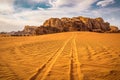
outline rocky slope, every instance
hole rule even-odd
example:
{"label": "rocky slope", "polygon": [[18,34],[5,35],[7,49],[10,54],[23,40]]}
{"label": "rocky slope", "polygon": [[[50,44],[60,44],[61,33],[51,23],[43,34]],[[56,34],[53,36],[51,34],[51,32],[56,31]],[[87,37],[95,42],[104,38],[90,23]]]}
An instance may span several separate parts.
{"label": "rocky slope", "polygon": [[120,32],[117,27],[113,26],[110,26],[110,23],[104,21],[101,17],[93,19],[94,18],[91,18],[79,16],[79,17],[68,18],[66,17],[60,19],[58,18],[51,18],[45,21],[42,26],[37,26],[39,27],[33,26],[25,26],[24,30],[18,33],[17,34],[21,33],[19,34],[21,35],[38,35],[43,34],[54,33],[61,32],[76,31],[84,31],[99,32]]}

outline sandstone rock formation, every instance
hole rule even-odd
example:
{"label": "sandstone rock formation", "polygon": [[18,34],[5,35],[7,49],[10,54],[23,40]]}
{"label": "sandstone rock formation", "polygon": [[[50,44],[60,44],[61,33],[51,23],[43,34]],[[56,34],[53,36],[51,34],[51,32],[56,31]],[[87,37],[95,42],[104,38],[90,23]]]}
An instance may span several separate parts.
{"label": "sandstone rock formation", "polygon": [[47,27],[42,26],[38,27],[35,31],[37,36],[38,35],[47,34],[60,32],[60,30],[58,28],[54,27]]}
{"label": "sandstone rock formation", "polygon": [[35,35],[36,33],[36,31],[34,31],[38,28],[35,26],[27,26],[29,25],[25,26],[23,32],[25,35],[30,35],[28,34],[32,35]]}
{"label": "sandstone rock formation", "polygon": [[60,19],[58,18],[51,18],[45,21],[42,26],[37,26],[39,27],[35,26],[25,26],[24,30],[23,31],[19,31],[14,34],[21,35],[38,35],[43,34],[54,33],[61,32],[76,31],[84,31],[99,32],[120,32],[120,30],[118,30],[118,28],[114,26],[110,26],[110,23],[106,22],[100,17],[93,19],[95,18],[91,18],[79,16],[80,17],[76,17],[70,18],[64,17]]}
{"label": "sandstone rock formation", "polygon": [[115,32],[113,33],[118,32],[119,32],[119,31],[118,27],[114,26],[110,26],[110,31],[108,32]]}
{"label": "sandstone rock formation", "polygon": [[62,19],[56,18],[50,18],[50,19],[45,21],[43,25],[43,26],[48,27],[57,27],[57,28],[61,30],[59,31],[64,31],[65,28],[65,32],[67,27],[68,29],[66,30],[71,31],[97,31],[97,30],[105,32],[105,31],[109,31],[110,29],[110,24],[107,22],[103,22],[105,21],[101,18],[96,18],[94,19],[80,16],[80,17],[66,18],[60,18]]}

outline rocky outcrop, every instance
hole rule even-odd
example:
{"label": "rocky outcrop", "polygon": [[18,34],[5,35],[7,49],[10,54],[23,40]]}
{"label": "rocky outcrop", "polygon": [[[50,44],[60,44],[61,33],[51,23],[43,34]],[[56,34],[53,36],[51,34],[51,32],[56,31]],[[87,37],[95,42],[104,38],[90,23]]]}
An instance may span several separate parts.
{"label": "rocky outcrop", "polygon": [[28,25],[24,27],[23,33],[26,35],[36,35],[36,31],[35,30],[39,27],[33,26],[28,26]]}
{"label": "rocky outcrop", "polygon": [[111,30],[110,29],[110,24],[107,22],[103,22],[105,21],[101,18],[96,18],[94,19],[80,16],[80,17],[66,18],[67,17],[63,18],[59,19],[60,18],[51,18],[49,19],[44,22],[43,26],[48,27],[57,27],[57,28],[61,30],[59,31],[64,31],[65,28],[65,32],[67,27],[67,31],[94,31],[99,30],[100,32],[100,30],[104,32],[107,31]]}
{"label": "rocky outcrop", "polygon": [[116,33],[120,32],[120,31],[117,26],[110,26],[110,31],[107,31],[111,33]]}
{"label": "rocky outcrop", "polygon": [[64,17],[60,19],[58,18],[51,18],[45,21],[42,26],[25,26],[23,31],[21,31],[15,32],[15,35],[38,35],[45,34],[54,33],[61,32],[76,31],[84,31],[99,32],[120,32],[116,26],[110,26],[110,23],[104,21],[101,17],[95,18],[91,18],[79,16],[80,17],[76,17],[70,18]]}
{"label": "rocky outcrop", "polygon": [[37,36],[38,35],[47,34],[53,33],[55,33],[62,32],[56,27],[47,27],[42,26],[38,27],[35,31]]}

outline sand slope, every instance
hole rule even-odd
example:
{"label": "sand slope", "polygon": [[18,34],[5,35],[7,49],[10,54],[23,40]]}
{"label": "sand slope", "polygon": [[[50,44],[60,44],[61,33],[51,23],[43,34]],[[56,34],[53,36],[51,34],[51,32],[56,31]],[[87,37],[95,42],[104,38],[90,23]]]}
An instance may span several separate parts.
{"label": "sand slope", "polygon": [[38,36],[20,37],[0,37],[0,80],[120,80],[120,34],[99,33],[85,32],[69,32],[67,33],[62,33],[43,35]]}

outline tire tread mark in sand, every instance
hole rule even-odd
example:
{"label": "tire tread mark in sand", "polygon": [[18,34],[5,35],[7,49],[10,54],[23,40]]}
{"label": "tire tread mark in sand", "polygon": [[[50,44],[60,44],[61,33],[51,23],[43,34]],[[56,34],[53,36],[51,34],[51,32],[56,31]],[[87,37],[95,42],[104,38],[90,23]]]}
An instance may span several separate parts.
{"label": "tire tread mark in sand", "polygon": [[91,52],[88,46],[86,47],[87,55],[86,57],[89,59],[87,60],[91,60]]}
{"label": "tire tread mark in sand", "polygon": [[[108,58],[111,59],[109,58],[114,56],[111,55],[111,53],[107,47],[101,44],[100,45],[100,49],[101,47],[103,54],[104,52],[104,57],[107,56],[105,57],[111,56]],[[101,59],[103,59],[102,57]]]}
{"label": "tire tread mark in sand", "polygon": [[[52,58],[57,54],[54,53],[46,62],[46,63],[41,66],[38,70],[36,74],[35,74],[29,79],[31,80],[35,80],[42,70],[43,69],[45,68],[47,63],[50,63],[48,62],[52,60]],[[57,48],[59,49],[55,52],[57,53],[58,52],[60,48]]]}
{"label": "tire tread mark in sand", "polygon": [[79,61],[78,56],[76,44],[76,40],[75,40],[77,35],[76,34],[73,40],[73,46],[75,53],[76,62],[77,66],[77,70],[78,78],[79,80],[83,80],[83,74],[81,72],[80,65],[81,65]]}
{"label": "tire tread mark in sand", "polygon": [[37,80],[35,79],[39,78],[39,80],[44,80],[46,76],[47,76],[51,69],[53,65],[56,61],[60,54],[61,54],[65,47],[72,37],[68,39],[60,49],[58,49],[58,51],[54,54],[53,55],[49,60],[48,58],[48,60],[45,64],[44,63],[40,69],[38,69],[37,73],[30,78],[30,80]]}
{"label": "tire tread mark in sand", "polygon": [[112,65],[107,65],[109,64],[104,65],[100,65],[92,64],[83,64],[83,67],[86,66],[96,67],[101,68],[112,68]]}
{"label": "tire tread mark in sand", "polygon": [[103,44],[101,43],[100,42],[99,46],[102,50],[102,52],[110,53],[112,52],[109,52],[109,48]]}
{"label": "tire tread mark in sand", "polygon": [[[6,68],[7,66],[7,68],[13,76],[15,76],[13,80],[22,80],[14,71],[10,65],[9,64],[8,65],[6,61],[2,60],[1,61],[2,63],[3,61]],[[1,58],[1,57],[0,56],[0,58]]]}
{"label": "tire tread mark in sand", "polygon": [[95,49],[91,47],[93,46],[89,45],[91,44],[87,45],[88,57],[89,60],[93,59],[92,58],[92,56],[97,55],[97,53]]}
{"label": "tire tread mark in sand", "polygon": [[[74,67],[73,67],[73,50],[71,46],[71,53],[70,53],[71,60],[70,60],[70,80],[73,80],[74,79],[74,74],[73,74],[74,73],[74,70],[73,69]],[[71,45],[72,46],[72,45]]]}
{"label": "tire tread mark in sand", "polygon": [[[111,68],[111,65],[106,65],[108,64],[104,65],[100,65],[90,64],[83,64],[83,66],[87,66],[96,67],[109,68]],[[88,45],[88,48],[87,48],[91,55],[92,52],[92,56],[97,55],[97,53],[95,49],[93,48],[91,47],[93,46]],[[105,52],[109,53],[109,52],[106,47],[102,46],[104,45],[99,45],[100,48],[104,50],[101,52]],[[90,57],[90,59],[91,59],[91,58]]]}
{"label": "tire tread mark in sand", "polygon": [[76,39],[76,35],[75,34],[72,40],[72,46],[71,46],[72,48],[71,52],[72,50],[71,55],[72,60],[71,58],[70,69],[70,80],[83,80],[83,75],[81,71],[80,66],[81,65],[79,61],[78,56],[76,44],[76,40],[74,39]]}

